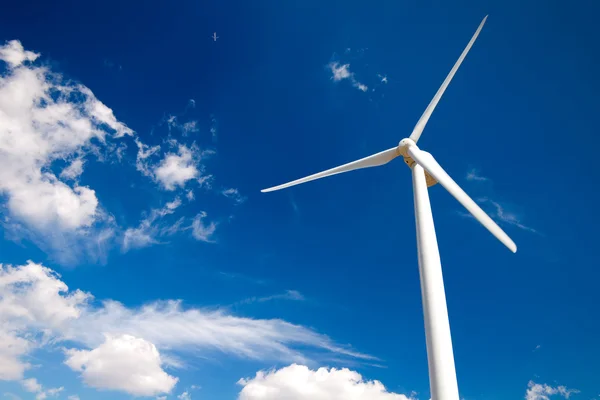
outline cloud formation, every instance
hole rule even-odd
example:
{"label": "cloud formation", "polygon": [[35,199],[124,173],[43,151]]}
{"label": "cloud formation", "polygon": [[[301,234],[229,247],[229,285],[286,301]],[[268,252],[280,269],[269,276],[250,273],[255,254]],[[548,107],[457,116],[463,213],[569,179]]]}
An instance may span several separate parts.
{"label": "cloud formation", "polygon": [[135,395],[168,393],[175,384],[176,378],[164,372],[163,365],[168,364],[174,368],[183,366],[173,354],[210,354],[216,352],[246,359],[276,362],[306,362],[319,355],[328,354],[343,358],[369,360],[375,358],[338,345],[326,336],[307,328],[277,319],[257,319],[238,317],[223,309],[184,308],[182,301],[174,300],[152,302],[134,309],[112,299],[92,303],[93,295],[77,290],[71,291],[54,271],[39,264],[29,262],[20,266],[0,265],[0,346],[0,380],[21,380],[30,366],[25,359],[33,350],[48,346],[65,345],[66,364],[79,373],[86,384],[98,388],[124,391]]}
{"label": "cloud formation", "polygon": [[[490,216],[492,218],[501,224],[511,225],[526,231],[534,233],[538,233],[537,230],[526,225],[521,221],[521,218],[514,213],[508,210],[507,206],[493,200],[485,196],[483,196],[476,199],[478,203],[482,204],[482,207],[489,206],[487,212]],[[465,178],[469,181],[481,183],[484,182],[491,182],[490,178],[481,175],[477,169],[470,169],[467,173]],[[472,218],[470,214],[460,211],[461,216]]]}
{"label": "cloud formation", "polygon": [[528,387],[525,397],[526,400],[550,400],[550,396],[557,395],[569,400],[571,394],[579,393],[579,390],[573,389],[569,389],[565,386],[561,386],[553,387],[546,384],[539,384],[529,380]]}
{"label": "cloud formation", "polygon": [[155,345],[143,339],[125,334],[119,335],[105,335],[105,342],[92,350],[84,350],[70,349],[66,351],[68,359],[64,363],[74,370],[80,372],[84,381],[88,386],[100,389],[119,390],[137,396],[150,396],[162,393],[169,393],[177,383],[178,379],[166,373],[161,366],[162,362],[158,351]]}
{"label": "cloud formation", "polygon": [[467,172],[466,179],[470,181],[486,181],[490,180],[488,178],[481,175],[478,170],[474,168]]}
{"label": "cloud formation", "polygon": [[139,249],[154,244],[160,243],[159,239],[163,237],[172,235],[177,232],[184,229],[182,226],[183,218],[178,219],[176,222],[170,225],[166,224],[161,221],[165,216],[173,214],[178,207],[182,205],[179,197],[176,197],[173,201],[166,203],[165,206],[159,209],[151,209],[147,216],[142,219],[138,227],[134,228],[128,228],[124,233],[122,247],[123,251],[127,251],[131,249]]}
{"label": "cloud formation", "polygon": [[[80,182],[91,157],[95,157],[98,162],[121,161],[126,154],[125,137],[132,137],[137,146],[136,169],[143,175],[153,180],[161,189],[191,200],[195,199],[191,184],[210,190],[213,179],[212,175],[204,173],[203,161],[215,152],[209,149],[201,151],[195,143],[186,144],[170,136],[157,145],[148,145],[123,123],[117,120],[111,109],[98,100],[89,88],[67,79],[43,65],[38,65],[39,54],[25,50],[19,41],[13,40],[0,46],[0,163],[4,166],[0,170],[0,211],[3,215],[0,223],[9,237],[16,241],[28,238],[60,264],[75,265],[84,257],[91,262],[105,262],[110,249],[119,244],[125,250],[144,247],[161,242],[161,238],[189,228],[197,240],[213,241],[216,224],[207,220],[205,212],[187,220],[180,219],[167,226],[163,223],[164,210],[151,208],[136,227],[119,227],[114,216],[100,204],[95,188]],[[199,129],[196,120],[181,122],[174,115],[166,120],[170,132],[175,130],[184,136]],[[237,189],[229,189],[223,193],[239,205],[245,199]],[[184,112],[195,107],[195,101],[190,100]]]}
{"label": "cloud formation", "polygon": [[64,387],[52,388],[44,390],[43,386],[34,378],[30,378],[21,381],[23,388],[28,392],[35,394],[35,400],[44,400],[50,397],[55,397],[63,391],[64,391]]}
{"label": "cloud formation", "polygon": [[368,90],[367,86],[356,79],[354,73],[350,72],[349,68],[351,64],[341,64],[336,61],[328,63],[328,66],[332,74],[332,79],[336,82],[347,79],[349,79],[354,87],[364,92]]}
{"label": "cloud formation", "polygon": [[[76,179],[83,171],[82,157],[89,153],[98,154],[99,146],[109,146],[108,141],[134,134],[127,126],[116,119],[112,111],[96,98],[90,89],[80,84],[64,80],[61,75],[50,71],[47,67],[34,65],[40,54],[24,50],[20,42],[13,40],[0,47],[0,60],[4,62],[6,67],[0,76],[0,165],[0,194],[6,196],[6,209],[10,218],[4,221],[5,228],[15,233],[34,232],[29,238],[52,248],[61,248],[77,239],[94,242],[108,232],[94,225],[103,222],[110,227],[110,217],[101,209],[94,189],[77,184]],[[61,162],[69,164],[58,177],[52,167]]]}
{"label": "cloud formation", "polygon": [[291,400],[412,400],[405,395],[389,392],[382,383],[376,380],[370,381],[365,379],[358,373],[349,369],[321,368],[315,371],[303,365],[293,364],[278,370],[264,371],[257,372],[255,378],[241,379],[237,383],[243,387],[237,399],[242,400],[278,400],[282,399]]}

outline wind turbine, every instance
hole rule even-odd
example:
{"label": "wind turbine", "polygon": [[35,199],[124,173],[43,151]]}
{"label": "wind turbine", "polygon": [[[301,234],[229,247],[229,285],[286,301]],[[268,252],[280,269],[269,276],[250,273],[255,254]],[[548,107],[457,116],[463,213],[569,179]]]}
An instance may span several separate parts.
{"label": "wind turbine", "polygon": [[441,264],[428,192],[427,188],[439,183],[500,241],[514,253],[517,249],[515,244],[508,236],[458,185],[444,170],[430,153],[417,148],[417,143],[431,115],[447,87],[475,41],[486,21],[487,15],[482,21],[473,36],[417,123],[409,137],[401,140],[397,146],[359,160],[277,186],[262,190],[262,192],[270,192],[325,177],[358,169],[384,165],[401,155],[405,162],[412,170],[418,255],[419,269],[424,317],[431,397],[432,400],[458,400],[459,396],[446,301]]}

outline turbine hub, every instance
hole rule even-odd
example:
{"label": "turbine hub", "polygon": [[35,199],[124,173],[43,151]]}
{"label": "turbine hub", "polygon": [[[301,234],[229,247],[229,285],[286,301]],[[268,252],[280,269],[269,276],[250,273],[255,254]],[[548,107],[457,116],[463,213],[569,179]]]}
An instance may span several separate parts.
{"label": "turbine hub", "polygon": [[[412,169],[416,163],[408,153],[408,147],[413,146],[417,147],[415,142],[409,138],[405,138],[400,141],[398,146],[398,150],[399,154],[403,157],[405,163]],[[438,183],[427,171],[424,171],[427,187],[431,187]]]}
{"label": "turbine hub", "polygon": [[398,145],[399,154],[406,158],[407,156],[408,158],[408,153],[407,151],[409,146],[416,146],[416,143],[412,140],[408,138],[405,138],[400,141]]}

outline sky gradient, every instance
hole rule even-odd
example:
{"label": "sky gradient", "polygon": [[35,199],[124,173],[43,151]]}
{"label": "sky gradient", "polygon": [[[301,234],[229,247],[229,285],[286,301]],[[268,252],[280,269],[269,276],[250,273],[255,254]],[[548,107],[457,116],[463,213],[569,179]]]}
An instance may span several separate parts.
{"label": "sky gradient", "polygon": [[418,270],[411,175],[401,159],[379,168],[355,171],[273,193],[259,191],[387,149],[407,137],[484,16],[489,15],[486,25],[434,112],[419,142],[515,241],[519,252],[512,254],[470,216],[439,184],[429,189],[443,269],[460,395],[466,400],[600,399],[598,261],[594,228],[600,223],[598,183],[600,172],[593,160],[599,143],[595,111],[599,108],[597,3],[491,1],[420,4],[409,2],[197,2],[185,0],[176,5],[163,2],[17,2],[0,14],[0,358],[0,395],[8,399],[242,399],[368,399],[383,400],[430,399]]}

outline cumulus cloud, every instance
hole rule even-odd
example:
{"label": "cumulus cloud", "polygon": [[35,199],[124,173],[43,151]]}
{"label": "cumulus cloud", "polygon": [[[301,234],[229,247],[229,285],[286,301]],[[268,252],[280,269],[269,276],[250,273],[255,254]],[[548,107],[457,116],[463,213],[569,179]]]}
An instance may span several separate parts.
{"label": "cumulus cloud", "polygon": [[[22,226],[39,233],[33,240],[48,236],[51,246],[58,247],[64,244],[65,237],[77,236],[96,239],[94,233],[90,230],[95,223],[106,220],[106,214],[100,208],[94,189],[74,182],[69,184],[62,180],[73,180],[80,175],[83,165],[82,156],[106,144],[109,139],[116,139],[133,133],[127,126],[117,120],[112,111],[97,99],[90,89],[80,84],[64,80],[62,76],[32,62],[38,58],[38,54],[24,50],[20,42],[13,40],[0,47],[0,58],[8,67],[0,74],[0,165],[0,194],[6,196],[7,211],[11,218],[10,222],[5,224],[5,228],[17,228]],[[61,176],[56,176],[51,169],[54,162],[72,160]],[[62,240],[53,240],[60,233]]]}
{"label": "cumulus cloud", "polygon": [[35,61],[39,56],[39,54],[29,51],[25,51],[22,45],[19,41],[15,40],[10,40],[5,45],[0,47],[0,60],[4,61],[12,68],[19,66],[26,61]]}
{"label": "cumulus cloud", "polygon": [[138,151],[136,163],[136,167],[142,174],[151,178],[157,182],[163,190],[173,191],[179,188],[184,188],[189,181],[196,180],[201,186],[210,179],[210,175],[203,175],[200,163],[202,157],[212,154],[213,152],[209,150],[202,152],[195,145],[187,146],[179,143],[173,139],[167,140],[167,145],[175,149],[175,151],[170,151],[163,156],[161,160],[153,160],[154,156],[159,156],[161,152],[160,145],[150,147],[139,140],[136,140]]}
{"label": "cumulus cloud", "polygon": [[36,400],[43,400],[49,397],[55,397],[64,390],[64,387],[52,388],[44,390],[42,385],[34,378],[30,378],[21,381],[22,386],[27,392],[34,393]]}
{"label": "cumulus cloud", "polygon": [[563,386],[552,387],[552,386],[545,384],[539,384],[529,380],[528,386],[525,397],[526,400],[550,400],[550,396],[557,395],[569,400],[571,394],[579,393],[579,390],[575,389],[568,389],[567,387]]}
{"label": "cumulus cloud", "polygon": [[237,399],[242,400],[278,400],[282,399],[291,400],[411,400],[406,395],[389,392],[382,383],[376,380],[370,381],[365,379],[357,372],[345,368],[341,369],[331,368],[320,368],[315,371],[303,365],[293,364],[278,370],[259,371],[254,378],[240,379],[237,383],[243,387]]}
{"label": "cumulus cloud", "polygon": [[156,168],[154,173],[157,180],[165,190],[172,191],[177,187],[183,187],[187,181],[197,178],[199,172],[196,166],[197,161],[194,157],[194,152],[189,148],[183,145],[179,145],[177,153],[168,153]]}
{"label": "cumulus cloud", "polygon": [[29,261],[27,264],[19,267],[5,266],[0,263],[0,318],[3,322],[0,326],[0,380],[12,380],[21,379],[25,370],[30,366],[21,359],[38,345],[28,334],[30,327],[45,333],[47,329],[62,329],[68,321],[78,318],[81,314],[82,308],[91,297],[87,294],[78,290],[68,293],[68,287],[59,279],[59,275],[47,268]]}
{"label": "cumulus cloud", "polygon": [[84,162],[80,157],[74,160],[61,172],[60,177],[64,179],[69,179],[73,180],[78,178],[83,172],[83,168]]}
{"label": "cumulus cloud", "polygon": [[138,396],[150,396],[162,393],[169,393],[177,383],[178,379],[167,374],[162,368],[160,355],[155,345],[143,339],[129,335],[123,334],[118,336],[106,335],[104,343],[90,351],[71,349],[66,351],[68,357],[65,363],[74,370],[80,372],[85,383],[92,387],[100,389],[109,389],[123,391]]}
{"label": "cumulus cloud", "polygon": [[[31,351],[42,347],[68,343],[66,364],[79,372],[86,383],[94,387],[125,391],[131,393],[169,391],[175,378],[163,372],[162,365],[182,366],[173,361],[172,352],[200,354],[219,352],[247,359],[267,361],[302,362],[327,354],[352,359],[370,360],[375,358],[338,345],[327,337],[308,328],[276,319],[267,320],[238,317],[223,309],[184,308],[182,302],[173,300],[153,302],[133,309],[111,299],[94,304],[92,295],[78,290],[71,291],[55,272],[39,264],[31,262],[20,266],[1,266],[0,271],[0,349],[0,380],[21,380],[29,366],[25,360]],[[134,388],[142,380],[147,386],[142,385]]]}

